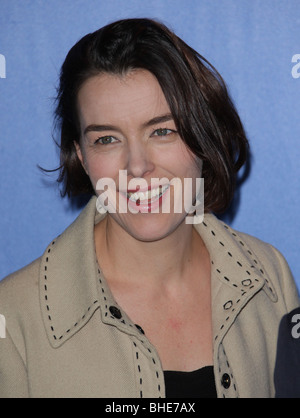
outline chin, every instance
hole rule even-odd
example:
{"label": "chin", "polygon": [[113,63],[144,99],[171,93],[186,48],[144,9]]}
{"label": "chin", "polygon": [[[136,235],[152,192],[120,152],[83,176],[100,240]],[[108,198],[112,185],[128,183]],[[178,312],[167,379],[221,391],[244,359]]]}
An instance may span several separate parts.
{"label": "chin", "polygon": [[133,215],[137,217],[135,217],[128,222],[126,222],[126,231],[134,238],[140,241],[145,242],[153,242],[161,240],[172,234],[184,220],[178,218],[178,214],[175,219],[173,217],[177,215],[170,216],[170,214],[141,214],[139,215]]}

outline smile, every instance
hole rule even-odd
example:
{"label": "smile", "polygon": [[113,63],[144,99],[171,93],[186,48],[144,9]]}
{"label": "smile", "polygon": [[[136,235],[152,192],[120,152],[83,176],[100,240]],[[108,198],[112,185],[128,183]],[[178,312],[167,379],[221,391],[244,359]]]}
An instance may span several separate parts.
{"label": "smile", "polygon": [[170,186],[169,183],[168,185],[160,186],[156,188],[151,189],[147,191],[141,192],[138,191],[134,192],[127,192],[127,198],[131,201],[137,203],[147,202],[152,201],[152,202],[160,198],[167,190]]}

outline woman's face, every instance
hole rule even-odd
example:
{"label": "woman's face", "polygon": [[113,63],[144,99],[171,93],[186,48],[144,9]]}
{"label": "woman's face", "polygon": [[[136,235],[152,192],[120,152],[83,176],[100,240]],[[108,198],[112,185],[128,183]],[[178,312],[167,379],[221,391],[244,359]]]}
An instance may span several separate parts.
{"label": "woman's face", "polygon": [[[173,232],[185,219],[187,213],[185,200],[193,203],[195,196],[195,179],[201,177],[201,171],[193,156],[183,142],[178,133],[168,105],[157,79],[147,70],[135,70],[124,76],[101,74],[88,79],[78,92],[78,106],[81,134],[80,146],[76,145],[77,153],[102,204],[107,207],[112,220],[134,237],[143,241],[152,241],[160,239]],[[184,183],[184,179],[191,179],[190,187]],[[192,195],[187,200],[187,193]]]}

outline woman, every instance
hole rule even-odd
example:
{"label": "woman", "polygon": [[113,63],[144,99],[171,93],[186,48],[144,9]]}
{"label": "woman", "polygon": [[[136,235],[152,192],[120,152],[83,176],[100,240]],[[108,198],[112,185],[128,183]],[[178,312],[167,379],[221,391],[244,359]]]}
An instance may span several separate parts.
{"label": "woman", "polygon": [[[163,25],[149,19],[129,19],[113,23],[81,39],[70,51],[62,67],[56,113],[61,128],[61,168],[59,180],[64,186],[63,194],[71,196],[89,193],[93,196],[76,221],[60,236],[51,243],[41,258],[0,283],[0,307],[6,321],[6,338],[1,341],[0,368],[1,377],[0,396],[42,397],[274,397],[273,377],[278,327],[281,317],[299,304],[296,288],[284,259],[273,247],[247,235],[235,231],[218,220],[211,212],[224,212],[233,196],[237,171],[245,164],[248,145],[242,125],[221,78],[206,61]],[[195,200],[204,202],[205,215],[202,223]],[[202,177],[205,182],[203,197],[197,180]]]}

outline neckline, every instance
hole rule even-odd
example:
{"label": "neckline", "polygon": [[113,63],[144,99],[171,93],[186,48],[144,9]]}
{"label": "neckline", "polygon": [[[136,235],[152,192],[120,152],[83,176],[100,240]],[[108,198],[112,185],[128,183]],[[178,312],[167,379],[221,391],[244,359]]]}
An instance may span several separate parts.
{"label": "neckline", "polygon": [[201,367],[201,368],[190,371],[184,371],[178,370],[180,371],[174,370],[164,370],[164,374],[172,374],[189,375],[196,374],[203,371],[210,370],[210,369],[213,370],[213,365],[208,365]]}

